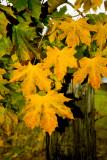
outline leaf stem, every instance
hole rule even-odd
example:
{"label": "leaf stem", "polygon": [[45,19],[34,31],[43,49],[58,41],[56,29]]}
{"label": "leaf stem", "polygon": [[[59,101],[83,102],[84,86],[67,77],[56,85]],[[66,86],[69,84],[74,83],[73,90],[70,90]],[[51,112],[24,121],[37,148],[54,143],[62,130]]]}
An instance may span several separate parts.
{"label": "leaf stem", "polygon": [[90,46],[89,49],[90,58],[92,58],[91,51],[90,50]]}
{"label": "leaf stem", "polygon": [[39,42],[38,48],[42,49],[41,48],[41,43],[45,36],[47,36],[47,35],[50,31],[52,27],[48,30],[49,31],[45,33],[42,37]]}
{"label": "leaf stem", "polygon": [[77,60],[78,69],[79,68],[81,68],[79,60]]}
{"label": "leaf stem", "polygon": [[35,65],[36,61],[36,56],[34,59],[33,65]]}

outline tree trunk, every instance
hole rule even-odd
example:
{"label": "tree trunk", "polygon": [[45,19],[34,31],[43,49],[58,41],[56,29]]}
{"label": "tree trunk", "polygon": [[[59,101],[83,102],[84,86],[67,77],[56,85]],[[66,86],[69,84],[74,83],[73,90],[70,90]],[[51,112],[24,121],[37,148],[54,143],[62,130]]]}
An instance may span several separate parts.
{"label": "tree trunk", "polygon": [[71,81],[68,85],[68,89],[67,90],[66,95],[73,95],[74,99],[76,99],[71,105],[72,110],[74,114],[75,120],[71,120],[67,119],[63,120],[62,118],[58,117],[58,121],[59,127],[54,131],[50,137],[47,133],[46,139],[47,147],[47,160],[95,160],[95,137],[94,108],[94,91],[90,85],[91,84],[86,83],[84,84],[80,84],[80,83],[74,86],[72,84],[72,78]]}

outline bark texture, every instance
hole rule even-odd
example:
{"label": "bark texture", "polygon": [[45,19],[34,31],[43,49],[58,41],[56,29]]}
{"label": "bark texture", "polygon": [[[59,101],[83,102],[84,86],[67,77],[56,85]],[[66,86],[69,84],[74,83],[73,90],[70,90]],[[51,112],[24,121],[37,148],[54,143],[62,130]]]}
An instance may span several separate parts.
{"label": "bark texture", "polygon": [[91,84],[84,83],[86,84],[80,84],[80,83],[74,86],[72,84],[72,78],[71,81],[68,85],[68,88],[66,94],[69,98],[71,94],[76,100],[72,102],[74,103],[68,104],[70,105],[75,117],[75,120],[70,120],[66,119],[64,120],[58,116],[58,120],[59,126],[54,133],[50,136],[47,134],[46,140],[47,146],[47,160],[95,160],[95,128],[94,123],[95,125],[94,118],[94,91],[90,85]]}

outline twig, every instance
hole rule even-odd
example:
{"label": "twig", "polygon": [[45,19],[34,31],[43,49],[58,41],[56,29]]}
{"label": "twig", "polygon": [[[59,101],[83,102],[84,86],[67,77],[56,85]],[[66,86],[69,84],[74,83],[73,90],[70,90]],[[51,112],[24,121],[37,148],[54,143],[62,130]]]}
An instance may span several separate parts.
{"label": "twig", "polygon": [[77,60],[78,69],[79,68],[81,68],[79,60]]}
{"label": "twig", "polygon": [[103,116],[98,117],[100,118],[95,119],[95,121],[96,121],[105,117],[107,117],[107,115],[103,115]]}
{"label": "twig", "polygon": [[90,58],[92,58],[91,51],[90,50],[90,46],[89,49]]}
{"label": "twig", "polygon": [[[76,11],[84,18],[84,16],[82,12],[77,9]],[[68,4],[73,8],[75,9],[75,7],[72,3],[68,2],[66,3]]]}
{"label": "twig", "polygon": [[41,43],[44,37],[51,31],[52,27],[48,30],[49,31],[45,33],[42,37],[39,42],[38,48],[42,49],[41,48]]}
{"label": "twig", "polygon": [[[48,15],[48,17],[50,17],[62,19],[64,17],[58,16]],[[73,16],[67,15],[67,17],[76,17],[80,15],[81,14],[78,14]]]}

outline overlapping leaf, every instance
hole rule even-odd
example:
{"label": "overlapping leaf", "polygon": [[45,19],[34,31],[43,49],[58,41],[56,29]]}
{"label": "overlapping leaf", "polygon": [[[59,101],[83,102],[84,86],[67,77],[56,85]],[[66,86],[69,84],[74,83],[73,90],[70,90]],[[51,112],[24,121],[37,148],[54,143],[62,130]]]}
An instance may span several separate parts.
{"label": "overlapping leaf", "polygon": [[37,18],[38,20],[41,13],[41,4],[39,0],[9,0],[9,3],[10,1],[17,10],[19,12],[25,9],[28,9],[31,14],[31,16]]}
{"label": "overlapping leaf", "polygon": [[53,0],[48,0],[48,4],[49,8],[48,6],[48,12],[51,13],[54,11],[52,10],[58,9],[56,8],[62,4],[67,2],[67,0],[57,0],[51,1]]}
{"label": "overlapping leaf", "polygon": [[[86,16],[88,19],[88,23],[93,24],[95,24],[99,22],[100,23],[101,22],[103,24],[107,23],[107,15],[103,13],[98,13],[100,14],[95,15],[97,14],[87,14]],[[98,26],[98,25],[97,24],[97,26]]]}
{"label": "overlapping leaf", "polygon": [[3,79],[0,75],[0,94],[3,95],[4,95],[10,91],[4,86],[7,82],[7,80]]}
{"label": "overlapping leaf", "polygon": [[77,45],[79,45],[79,40],[83,41],[81,42],[86,44],[89,46],[90,46],[91,38],[90,31],[97,31],[97,27],[95,25],[91,25],[87,23],[87,20],[89,19],[85,18],[81,18],[77,21],[74,20],[70,18],[66,18],[66,21],[60,21],[61,24],[60,24],[58,28],[62,30],[64,32],[59,36],[61,40],[65,38],[66,36],[66,42],[68,46],[75,47]]}
{"label": "overlapping leaf", "polygon": [[54,20],[49,21],[48,25],[50,29],[48,33],[47,33],[49,40],[51,43],[55,40],[58,42],[58,37],[57,37],[61,32],[58,27],[59,27],[60,23],[59,17],[62,18],[65,16],[65,12],[67,11],[67,7],[65,6],[64,6],[61,8],[59,9],[61,10],[53,12],[51,16],[52,16],[52,20],[54,17]]}
{"label": "overlapping leaf", "polygon": [[48,25],[49,25],[49,26],[51,29],[48,34],[49,36],[48,35],[50,43],[52,43],[55,39],[58,40],[58,36],[57,38],[58,34],[62,33],[61,32],[58,27],[59,27],[60,23],[60,21],[56,20],[51,20]]}
{"label": "overlapping leaf", "polygon": [[12,129],[18,122],[17,116],[13,111],[6,108],[0,107],[0,127],[1,125],[8,136],[10,134]]}
{"label": "overlapping leaf", "polygon": [[6,54],[8,54],[9,56],[11,49],[12,51],[12,45],[11,41],[9,37],[7,38],[5,38],[1,37],[0,40],[0,57],[1,57]]}
{"label": "overlapping leaf", "polygon": [[13,75],[10,81],[11,82],[20,81],[24,80],[23,81],[21,85],[21,89],[25,97],[29,97],[30,94],[35,93],[36,93],[36,85],[38,86],[40,90],[44,90],[49,91],[51,88],[51,80],[46,77],[49,75],[51,75],[51,73],[48,69],[44,70],[43,71],[42,65],[38,63],[37,65],[33,65],[29,62],[30,63],[26,66],[21,66],[20,63],[16,63],[16,65],[14,65],[16,69],[16,70],[13,71]]}
{"label": "overlapping leaf", "polygon": [[[4,13],[0,11],[0,38],[3,36],[5,39],[7,32],[7,25],[9,22]],[[5,22],[5,23],[4,24],[4,22]]]}
{"label": "overlapping leaf", "polygon": [[77,64],[76,59],[73,55],[77,52],[72,48],[65,47],[61,50],[60,51],[57,47],[51,48],[52,47],[47,47],[47,56],[44,60],[44,66],[47,68],[54,66],[55,67],[54,69],[54,73],[59,81],[60,80],[65,76],[65,75],[67,71],[67,67],[72,67],[70,68],[77,67]]}
{"label": "overlapping leaf", "polygon": [[28,2],[29,6],[30,11],[31,9],[31,16],[37,18],[38,20],[41,13],[41,4],[39,0],[29,0],[29,4]]}
{"label": "overlapping leaf", "polygon": [[106,66],[107,62],[107,58],[103,58],[100,56],[95,56],[97,57],[91,59],[89,58],[85,58],[87,57],[82,58],[79,62],[80,63],[80,67],[77,72],[74,73],[73,83],[74,85],[79,82],[83,82],[87,75],[89,75],[88,79],[88,83],[91,83],[92,87],[96,90],[100,87],[100,85],[102,82],[101,74],[103,77],[107,77],[107,68]]}
{"label": "overlapping leaf", "polygon": [[30,58],[32,54],[36,54],[38,57],[38,53],[31,42],[30,44],[30,40],[31,41],[35,38],[37,37],[36,32],[34,27],[30,27],[29,24],[29,22],[24,22],[19,24],[18,25],[13,27],[12,41],[16,49],[16,53],[18,56],[20,58],[25,61],[28,60],[30,60]]}
{"label": "overlapping leaf", "polygon": [[98,23],[97,26],[98,26],[98,30],[94,37],[93,36],[93,40],[97,40],[97,44],[101,50],[105,45],[107,40],[107,23],[103,25],[102,23]]}
{"label": "overlapping leaf", "polygon": [[17,111],[18,114],[21,110],[22,112],[22,110],[25,106],[25,100],[26,102],[25,98],[24,98],[22,93],[15,90],[16,89],[12,90],[12,88],[10,93],[5,95],[5,97],[2,101],[6,104],[7,108],[12,108],[12,110]]}
{"label": "overlapping leaf", "polygon": [[13,5],[17,10],[19,13],[22,9],[23,10],[28,7],[28,5],[27,0],[9,0],[9,2],[13,4]]}
{"label": "overlapping leaf", "polygon": [[80,8],[82,4],[84,4],[83,7],[85,12],[87,12],[91,7],[95,12],[97,9],[97,7],[100,7],[103,1],[104,0],[76,0],[75,5],[75,9],[76,9]]}
{"label": "overlapping leaf", "polygon": [[53,81],[52,86],[53,84],[52,88],[55,87],[54,91],[55,90],[56,91],[61,90],[62,86],[61,82],[59,81],[58,80],[55,75],[51,75],[50,77]]}
{"label": "overlapping leaf", "polygon": [[57,10],[51,14],[53,20],[53,17],[55,19],[59,19],[61,16],[63,18],[65,15],[67,10],[67,6],[64,6],[59,9],[61,10]]}
{"label": "overlapping leaf", "polygon": [[23,119],[28,127],[33,128],[40,125],[40,127],[45,129],[46,133],[47,132],[51,135],[52,133],[58,125],[57,118],[55,114],[57,114],[63,118],[68,118],[73,119],[73,117],[72,113],[69,108],[64,105],[64,102],[67,101],[72,100],[65,97],[64,97],[62,93],[58,93],[58,94],[54,91],[49,91],[45,96],[41,96],[37,94],[29,96],[30,100],[25,108],[23,112],[27,111]]}
{"label": "overlapping leaf", "polygon": [[4,69],[0,68],[0,94],[2,95],[6,95],[4,94],[9,92],[9,90],[4,86],[7,82],[7,80],[5,79],[3,79],[2,75],[6,73],[6,71]]}

